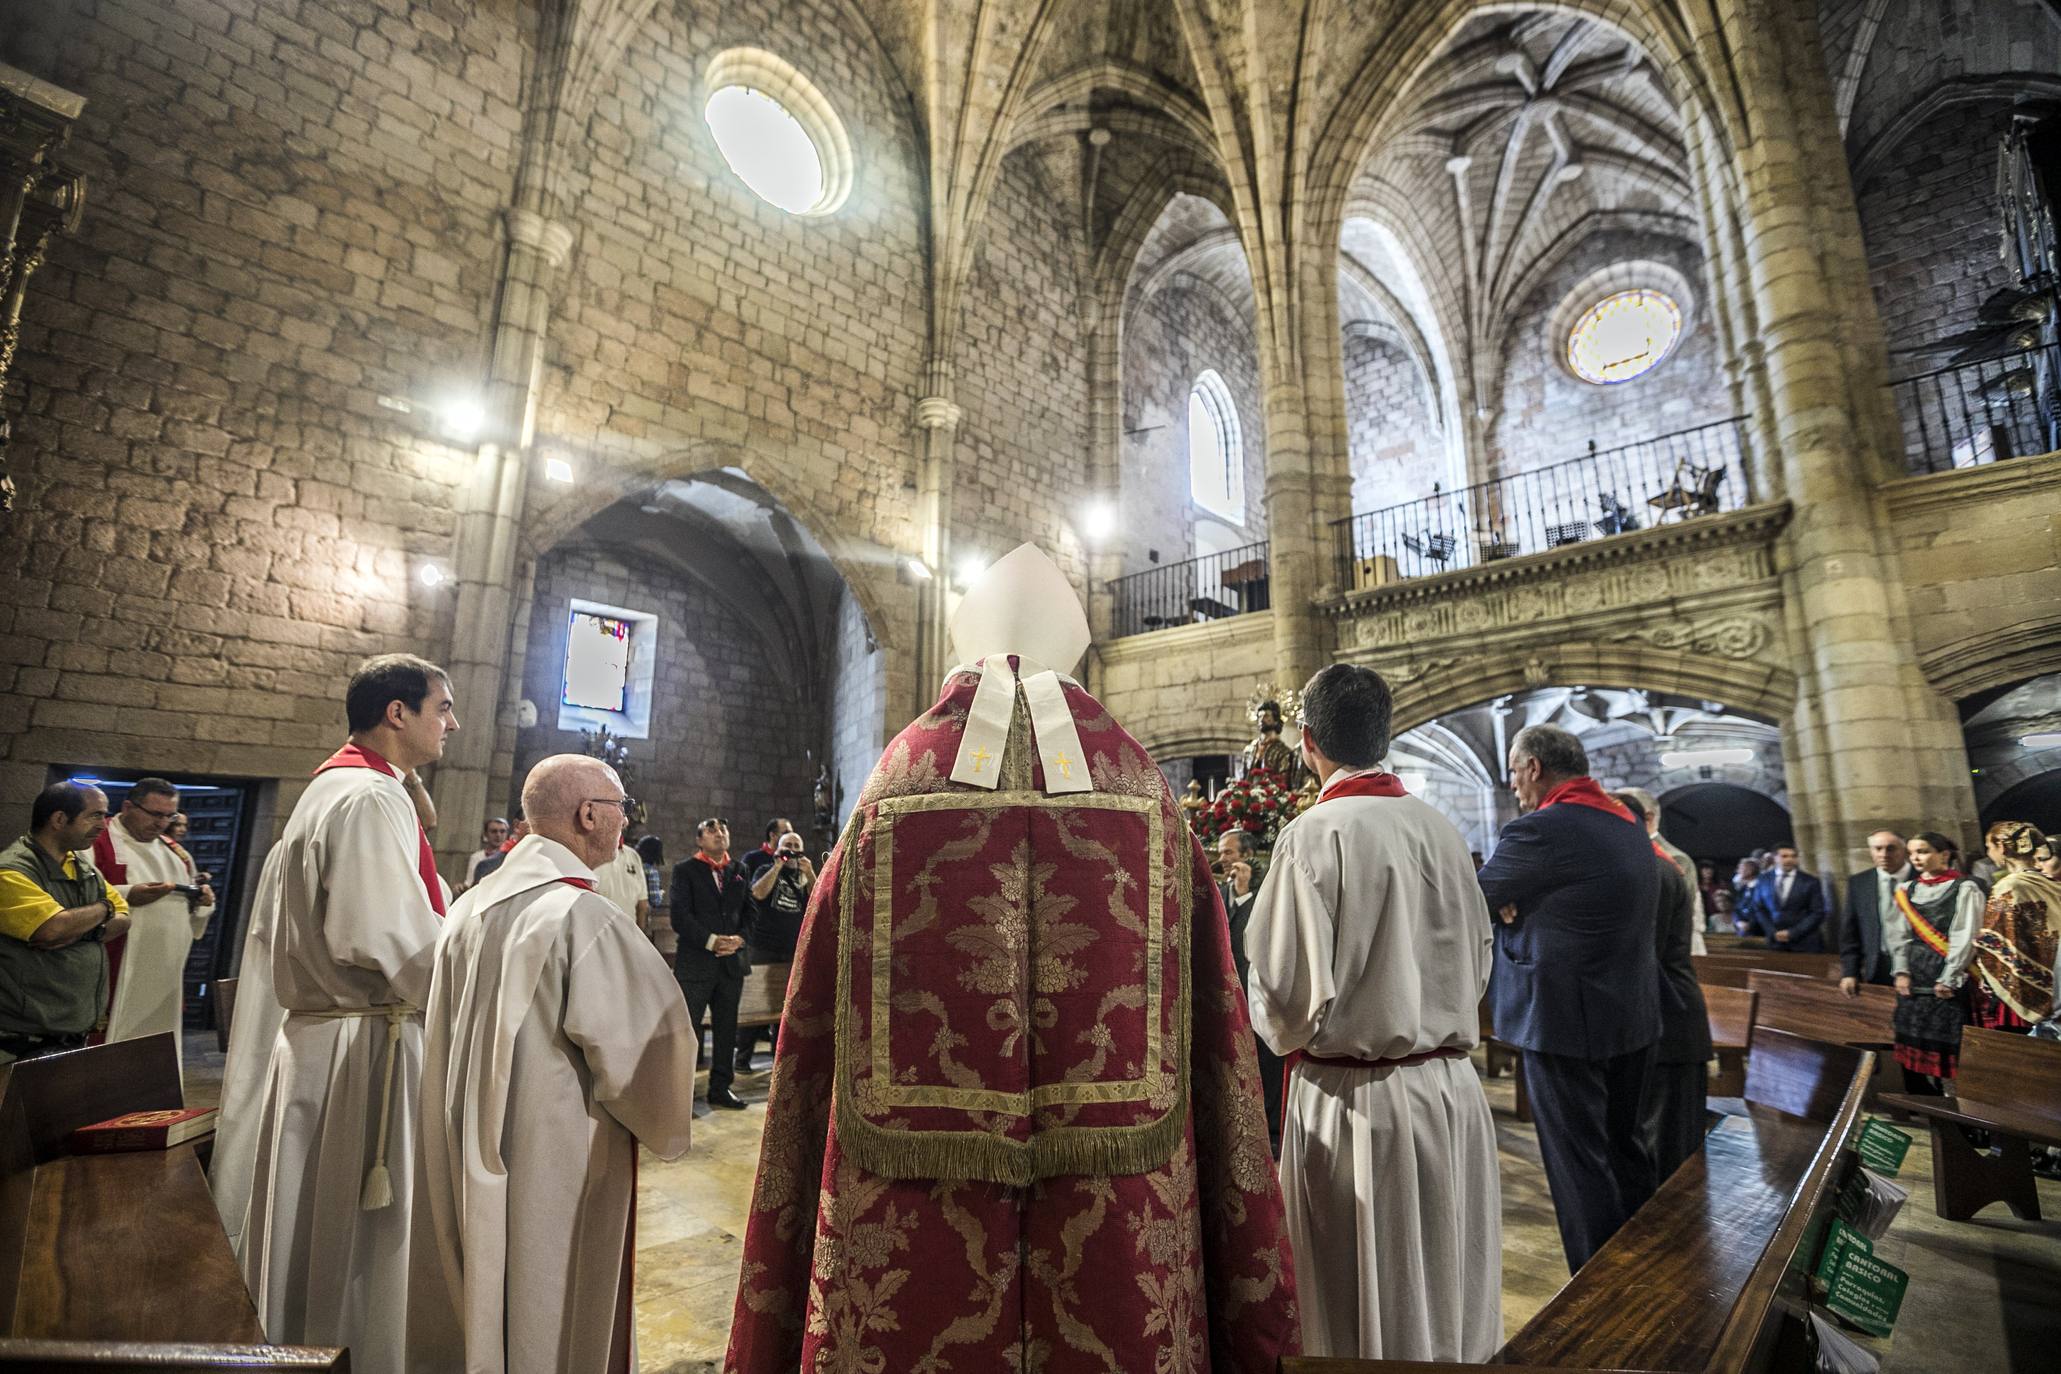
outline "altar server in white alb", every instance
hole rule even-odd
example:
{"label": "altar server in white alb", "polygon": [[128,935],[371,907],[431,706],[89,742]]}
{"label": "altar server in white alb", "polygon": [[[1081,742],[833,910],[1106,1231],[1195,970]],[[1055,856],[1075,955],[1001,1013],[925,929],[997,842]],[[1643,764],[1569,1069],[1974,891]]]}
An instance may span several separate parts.
{"label": "altar server in white alb", "polygon": [[[132,784],[119,814],[95,842],[91,853],[96,869],[129,902],[132,922],[128,935],[107,947],[113,992],[105,1041],[113,1042],[166,1032],[179,1037],[183,1020],[184,968],[193,942],[203,933],[215,907],[213,890],[196,882],[190,860],[164,836],[167,826],[178,813],[178,789],[167,779],[146,776]],[[174,889],[198,888],[198,896],[189,896]]]}
{"label": "altar server in white alb", "polygon": [[350,741],[318,769],[265,863],[241,962],[211,1186],[268,1338],[275,1343],[348,1346],[356,1374],[395,1374],[409,1367],[403,1354],[416,1115],[422,1041],[420,1010],[428,997],[432,955],[447,897],[403,776],[441,757],[448,735],[459,727],[444,671],[412,655],[385,655],[365,662],[345,691]]}
{"label": "altar server in white alb", "polygon": [[1255,1031],[1290,1061],[1280,1173],[1293,1252],[1305,1355],[1419,1361],[1487,1361],[1502,1343],[1500,1189],[1491,1111],[1467,1053],[1479,1041],[1479,1006],[1491,969],[1491,923],[1466,844],[1450,823],[1378,766],[1390,748],[1391,696],[1378,673],[1342,663],[1319,671],[1305,688],[1300,749],[1321,787],[1318,803],[1283,829],[1247,930],[1250,1012]]}
{"label": "altar server in white alb", "polygon": [[631,1270],[638,1145],[671,1160],[690,1146],[697,1033],[673,973],[632,916],[598,891],[594,869],[614,860],[631,803],[613,769],[589,756],[564,754],[538,762],[526,779],[521,803],[532,828],[500,866],[459,899],[439,940],[426,1022],[417,1208],[408,1337],[410,1368],[478,1374],[632,1371]]}

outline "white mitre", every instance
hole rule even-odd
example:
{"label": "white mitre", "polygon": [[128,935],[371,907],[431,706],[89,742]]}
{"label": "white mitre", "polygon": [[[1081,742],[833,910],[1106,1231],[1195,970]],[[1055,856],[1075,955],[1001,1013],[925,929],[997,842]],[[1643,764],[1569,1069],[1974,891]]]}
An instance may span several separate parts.
{"label": "white mitre", "polygon": [[[998,782],[1019,680],[1030,712],[1032,741],[1043,762],[1047,794],[1092,791],[1074,720],[1062,688],[1073,680],[1063,676],[1085,653],[1091,638],[1085,611],[1063,572],[1035,545],[1025,542],[984,571],[965,594],[948,628],[953,654],[963,667],[981,673],[951,777],[955,781],[992,790]],[[1012,654],[1019,660],[1014,670],[1007,661]]]}

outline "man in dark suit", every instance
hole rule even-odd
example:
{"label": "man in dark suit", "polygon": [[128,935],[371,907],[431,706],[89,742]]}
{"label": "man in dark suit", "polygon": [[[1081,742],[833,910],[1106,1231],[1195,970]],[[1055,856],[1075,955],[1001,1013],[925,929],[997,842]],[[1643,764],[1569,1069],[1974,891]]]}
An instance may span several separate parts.
{"label": "man in dark suit", "polygon": [[742,1109],[746,1104],[732,1091],[739,1007],[743,982],[751,967],[744,947],[751,930],[752,911],[745,866],[730,856],[728,826],[720,819],[707,819],[697,826],[697,853],[674,867],[670,920],[679,938],[674,969],[698,1033],[705,1011],[712,1019],[714,1043],[707,1100],[712,1107]]}
{"label": "man in dark suit", "polygon": [[1893,894],[1896,884],[1909,878],[1912,872],[1904,838],[1896,832],[1883,829],[1868,836],[1874,867],[1853,875],[1847,882],[1839,940],[1841,959],[1841,989],[1849,996],[1858,996],[1857,987],[1862,983],[1889,985],[1893,982],[1883,923],[1894,913]]}
{"label": "man in dark suit", "polygon": [[[1226,831],[1218,840],[1219,891],[1227,916],[1232,954],[1241,990],[1247,986],[1250,963],[1245,947],[1245,934],[1263,878],[1262,870],[1252,861],[1251,843],[1244,831],[1235,829]],[[1270,1142],[1277,1158],[1282,1127],[1281,1106],[1284,1068],[1282,1060],[1255,1034]]]}
{"label": "man in dark suit", "polygon": [[1655,1190],[1654,1164],[1641,1123],[1641,1103],[1661,1030],[1655,928],[1661,870],[1643,827],[1589,777],[1586,752],[1574,734],[1540,724],[1518,731],[1509,751],[1510,780],[1524,814],[1503,828],[1492,856],[1477,876],[1497,924],[1490,996],[1496,1038],[1524,1051],[1523,1067],[1541,1153],[1570,1269],[1577,1270]]}
{"label": "man in dark suit", "polygon": [[1767,936],[1767,947],[1798,952],[1822,952],[1826,949],[1823,927],[1829,913],[1829,900],[1822,881],[1799,868],[1798,850],[1789,844],[1777,848],[1775,868],[1762,874],[1741,904],[1740,916]]}

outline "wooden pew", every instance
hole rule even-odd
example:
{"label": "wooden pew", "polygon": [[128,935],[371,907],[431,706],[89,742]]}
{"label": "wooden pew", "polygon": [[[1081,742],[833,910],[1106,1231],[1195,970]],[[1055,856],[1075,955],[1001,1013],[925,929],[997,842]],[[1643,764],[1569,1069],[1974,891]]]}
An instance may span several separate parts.
{"label": "wooden pew", "polygon": [[737,1022],[740,1027],[777,1025],[782,1015],[791,965],[786,962],[756,965],[746,977],[741,994]]}
{"label": "wooden pew", "polygon": [[1763,948],[1750,950],[1716,951],[1691,957],[1698,981],[1706,987],[1721,986],[1745,989],[1753,969],[1800,974],[1814,978],[1836,981],[1839,976],[1839,956],[1835,953],[1794,953]]}
{"label": "wooden pew", "polygon": [[1892,988],[1873,985],[1858,986],[1854,998],[1841,993],[1836,983],[1758,969],[1750,971],[1748,985],[1756,1000],[1755,1023],[1810,1038],[1871,1049],[1888,1047],[1894,1044],[1893,1017],[1898,997]]}
{"label": "wooden pew", "polygon": [[1858,1131],[1862,1099],[1873,1065],[1872,1052],[1818,1042],[1761,1027],[1754,1032],[1745,1088],[1748,1116],[1727,1118],[1711,1134],[1702,1153],[1685,1163],[1534,1319],[1516,1333],[1488,1366],[1425,1365],[1385,1361],[1288,1359],[1281,1374],[1438,1374],[1460,1368],[1608,1371],[1720,1371],[1724,1374],[1759,1374],[1777,1368],[1804,1368],[1804,1284],[1839,1185],[1853,1162],[1847,1146]]}
{"label": "wooden pew", "polygon": [[[2033,1143],[2061,1147],[2061,1044],[1972,1026],[1964,1028],[1952,1097],[1882,1093],[1882,1103],[1925,1118],[1931,1130],[1936,1214],[1945,1219],[1967,1220],[1992,1202],[2004,1202],[2020,1220],[2042,1219],[2028,1147]],[[1997,1155],[1977,1151],[1966,1138],[1968,1129],[1988,1131],[1999,1149]]]}
{"label": "wooden pew", "polygon": [[1740,1097],[1745,1089],[1745,1059],[1755,1015],[1755,994],[1749,990],[1720,985],[1702,987],[1714,1053],[1720,1068],[1707,1082],[1706,1097]]}
{"label": "wooden pew", "polygon": [[209,1192],[194,1141],[166,1150],[95,1156],[68,1155],[65,1138],[77,1127],[132,1111],[181,1107],[176,1041],[166,1034],[0,1066],[0,1369],[344,1369],[343,1351],[269,1347]]}

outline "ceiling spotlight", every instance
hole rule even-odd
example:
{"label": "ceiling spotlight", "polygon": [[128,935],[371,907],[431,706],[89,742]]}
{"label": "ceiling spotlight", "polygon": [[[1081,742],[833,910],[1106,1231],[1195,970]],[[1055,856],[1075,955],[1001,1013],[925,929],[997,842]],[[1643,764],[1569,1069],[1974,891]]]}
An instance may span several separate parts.
{"label": "ceiling spotlight", "polygon": [[484,406],[476,397],[455,397],[446,400],[438,407],[438,415],[442,430],[447,437],[460,444],[469,444],[475,441],[484,425],[486,418]]}
{"label": "ceiling spotlight", "polygon": [[420,580],[426,587],[434,588],[440,585],[445,579],[445,575],[442,569],[434,563],[427,563],[422,566],[418,575]]}
{"label": "ceiling spotlight", "polygon": [[930,568],[918,558],[910,556],[902,559],[902,567],[910,578],[918,582],[925,582],[931,580],[932,574]]}
{"label": "ceiling spotlight", "polygon": [[2019,743],[2023,748],[2035,750],[2056,747],[2061,747],[2061,732],[2037,732],[2020,737]]}
{"label": "ceiling spotlight", "polygon": [[1115,531],[1117,518],[1114,506],[1107,500],[1096,500],[1089,505],[1083,515],[1082,530],[1087,539],[1100,541]]}
{"label": "ceiling spotlight", "polygon": [[546,460],[545,473],[547,480],[563,484],[571,484],[574,480],[573,468],[567,459],[553,457]]}

